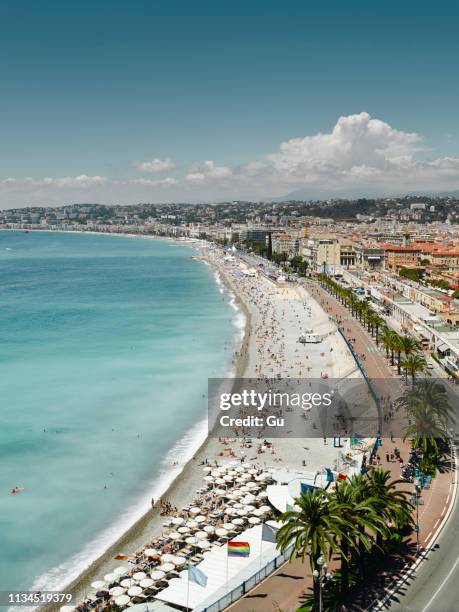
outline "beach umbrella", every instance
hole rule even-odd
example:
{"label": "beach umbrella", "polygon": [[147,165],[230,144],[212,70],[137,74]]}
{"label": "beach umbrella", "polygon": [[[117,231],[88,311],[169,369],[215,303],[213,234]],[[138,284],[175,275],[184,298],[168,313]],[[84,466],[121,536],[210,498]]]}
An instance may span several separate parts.
{"label": "beach umbrella", "polygon": [[233,476],[233,477],[237,475],[237,474],[236,470],[232,469],[227,472],[228,475]]}
{"label": "beach umbrella", "polygon": [[246,509],[249,513],[253,513],[255,510],[256,509],[255,506],[251,505],[247,505],[246,508]]}
{"label": "beach umbrella", "polygon": [[147,576],[145,572],[141,571],[140,571],[133,574],[133,579],[137,581],[139,581],[143,579]]}
{"label": "beach umbrella", "polygon": [[235,503],[233,507],[233,508],[238,509],[242,508],[243,506],[242,504],[238,502],[239,503]]}
{"label": "beach umbrella", "polygon": [[235,524],[231,522],[228,522],[223,524],[223,528],[229,531],[234,530]]}
{"label": "beach umbrella", "polygon": [[182,526],[178,528],[177,531],[181,534],[189,533],[190,532],[190,528],[186,526]]}
{"label": "beach umbrella", "polygon": [[166,573],[174,570],[174,566],[173,563],[167,562],[168,563],[163,563],[163,564],[159,566],[159,570],[160,570]]}
{"label": "beach umbrella", "polygon": [[112,597],[116,597],[121,595],[125,593],[125,589],[120,586],[116,586],[109,590],[109,592]]}
{"label": "beach umbrella", "polygon": [[247,509],[245,508],[241,508],[237,510],[238,517],[239,516],[247,516],[249,513]]}
{"label": "beach umbrella", "polygon": [[236,473],[240,473],[244,472],[244,468],[243,467],[239,465],[240,466],[235,467],[234,471],[238,472]]}
{"label": "beach umbrella", "polygon": [[177,525],[182,525],[185,523],[185,519],[181,517],[174,517],[172,520],[172,524]]}
{"label": "beach umbrella", "polygon": [[256,488],[259,486],[253,481],[251,481],[246,484],[246,487],[250,489]]}
{"label": "beach umbrella", "polygon": [[120,583],[120,586],[124,588],[125,589],[127,589],[131,587],[135,581],[131,578],[125,578],[127,579],[123,579]]}
{"label": "beach umbrella", "polygon": [[155,549],[151,548],[146,548],[144,551],[144,555],[148,557],[154,557],[159,555],[159,551]]}
{"label": "beach umbrella", "polygon": [[226,482],[232,482],[233,480],[233,476],[232,476],[228,474],[226,475],[225,475],[223,479],[225,483]]}
{"label": "beach umbrella", "polygon": [[128,605],[130,601],[130,597],[126,595],[121,595],[115,599],[115,604],[118,606],[126,606]]}
{"label": "beach umbrella", "polygon": [[199,507],[195,506],[195,507],[190,508],[189,512],[194,515],[199,515],[201,513],[201,509]]}
{"label": "beach umbrella", "polygon": [[226,529],[222,528],[217,528],[215,532],[218,537],[223,537],[228,535],[228,533]]}
{"label": "beach umbrella", "polygon": [[259,509],[263,511],[264,512],[269,512],[271,511],[271,507],[266,505],[262,505]]}
{"label": "beach umbrella", "polygon": [[143,591],[141,587],[139,586],[134,586],[130,588],[127,593],[130,597],[135,597],[141,595]]}
{"label": "beach umbrella", "polygon": [[208,466],[205,466],[202,471],[207,474],[211,472],[212,470],[212,468]]}
{"label": "beach umbrella", "polygon": [[124,566],[117,566],[113,571],[113,573],[117,576],[121,576],[128,573],[129,569],[128,567]]}
{"label": "beach umbrella", "polygon": [[202,530],[203,531],[198,531],[195,535],[196,538],[199,539],[204,539],[208,538],[208,534],[206,531]]}
{"label": "beach umbrella", "polygon": [[204,477],[204,481],[208,482],[209,483],[214,481],[214,477],[213,477],[210,475]]}
{"label": "beach umbrella", "polygon": [[206,521],[208,519],[203,515],[197,515],[194,520],[197,522],[195,523],[201,523]]}
{"label": "beach umbrella", "polygon": [[190,536],[185,539],[185,542],[190,545],[195,545],[196,543],[196,538],[194,536]]}
{"label": "beach umbrella", "polygon": [[146,578],[141,581],[140,580],[139,586],[143,589],[147,589],[154,585],[154,581],[150,578]]}
{"label": "beach umbrella", "polygon": [[239,489],[235,489],[232,493],[233,496],[237,498],[238,498],[244,495],[244,492]]}
{"label": "beach umbrella", "polygon": [[172,532],[168,534],[168,536],[170,539],[175,540],[180,539],[181,535],[179,532],[175,531]]}
{"label": "beach umbrella", "polygon": [[243,491],[244,493],[248,493],[250,490],[248,486],[244,485],[240,487],[240,491]]}
{"label": "beach umbrella", "polygon": [[220,477],[222,475],[222,471],[217,469],[211,471],[211,475],[215,477]]}
{"label": "beach umbrella", "polygon": [[260,523],[261,522],[260,518],[259,518],[255,516],[251,516],[253,517],[249,517],[248,522],[251,524],[255,525]]}
{"label": "beach umbrella", "polygon": [[109,584],[113,582],[117,579],[117,575],[113,573],[111,573],[104,575],[104,578],[103,578],[106,583]]}
{"label": "beach umbrella", "polygon": [[226,497],[230,500],[234,500],[237,499],[237,496],[233,495],[235,494],[231,492],[232,493],[227,493]]}
{"label": "beach umbrella", "polygon": [[241,518],[236,518],[231,522],[235,525],[240,526],[244,524],[244,520]]}
{"label": "beach umbrella", "polygon": [[166,553],[161,556],[161,562],[166,563],[170,563],[173,559],[174,557],[175,556],[169,553]]}
{"label": "beach umbrella", "polygon": [[156,569],[158,570],[153,570],[150,574],[151,578],[156,581],[163,580],[166,574],[163,570],[160,570]]}
{"label": "beach umbrella", "polygon": [[173,562],[174,565],[179,567],[184,565],[187,561],[185,557],[181,556],[175,556]]}
{"label": "beach umbrella", "polygon": [[237,515],[237,510],[234,508],[228,508],[225,510],[225,514],[229,516],[233,516]]}
{"label": "beach umbrella", "polygon": [[267,491],[263,491],[259,493],[258,493],[257,497],[260,499],[264,499],[268,498],[268,494]]}
{"label": "beach umbrella", "polygon": [[195,520],[191,519],[186,522],[186,526],[190,528],[191,529],[198,527],[198,523]]}
{"label": "beach umbrella", "polygon": [[201,539],[203,540],[198,540],[196,543],[196,547],[201,549],[210,548],[211,545],[209,541],[205,539]]}
{"label": "beach umbrella", "polygon": [[95,589],[97,591],[104,588],[106,584],[105,581],[99,580],[92,583],[91,582],[91,587]]}
{"label": "beach umbrella", "polygon": [[253,468],[251,469],[250,470],[249,468],[248,473],[252,475],[256,475],[258,471],[259,470],[257,470]]}
{"label": "beach umbrella", "polygon": [[226,490],[219,488],[215,489],[214,488],[214,493],[218,496],[222,496],[226,495]]}
{"label": "beach umbrella", "polygon": [[252,512],[253,515],[259,517],[263,516],[266,513],[260,508],[256,509],[255,508]]}
{"label": "beach umbrella", "polygon": [[226,480],[225,482],[224,478],[219,477],[215,479],[215,483],[219,485],[224,485],[226,484]]}
{"label": "beach umbrella", "polygon": [[215,532],[215,527],[212,525],[207,525],[202,529],[209,534],[211,534]]}

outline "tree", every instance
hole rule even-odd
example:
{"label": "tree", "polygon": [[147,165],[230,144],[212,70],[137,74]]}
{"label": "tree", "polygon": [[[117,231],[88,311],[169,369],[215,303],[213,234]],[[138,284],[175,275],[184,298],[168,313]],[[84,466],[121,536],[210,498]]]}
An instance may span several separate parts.
{"label": "tree", "polygon": [[405,381],[409,373],[411,375],[413,384],[414,384],[415,378],[417,374],[425,371],[427,366],[427,362],[423,356],[418,354],[409,354],[402,362],[402,366],[405,371]]}
{"label": "tree", "polygon": [[[342,538],[343,531],[347,529],[352,530],[352,525],[348,524],[342,516],[336,512],[336,506],[329,503],[331,497],[324,489],[317,489],[307,493],[303,493],[295,500],[295,504],[300,509],[287,511],[280,516],[281,526],[277,532],[278,548],[283,552],[292,546],[291,559],[299,555],[303,561],[309,556],[311,571],[318,569],[318,559],[322,556],[328,561],[332,552],[338,549],[337,540]],[[317,581],[314,579],[314,598],[317,603],[319,595]]]}

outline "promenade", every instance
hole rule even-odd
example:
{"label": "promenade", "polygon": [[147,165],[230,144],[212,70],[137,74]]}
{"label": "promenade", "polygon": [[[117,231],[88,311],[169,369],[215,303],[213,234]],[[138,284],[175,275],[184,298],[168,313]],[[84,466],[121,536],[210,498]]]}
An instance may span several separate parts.
{"label": "promenade", "polygon": [[[295,612],[312,593],[313,579],[308,560],[295,559],[291,563],[287,563],[282,566],[240,600],[228,608],[233,612]],[[368,378],[393,378],[395,384],[402,386],[402,381],[394,376],[394,371],[387,363],[384,355],[376,346],[374,340],[364,327],[352,317],[347,309],[319,285],[308,283],[306,288],[328,315],[341,325],[347,338],[353,341],[355,354],[363,357],[359,360]],[[447,464],[442,472],[433,479],[430,488],[422,491],[421,502],[418,507],[419,533],[419,545],[421,550],[428,547],[451,502],[453,489],[452,474]],[[390,585],[412,564],[416,557],[416,534],[413,533],[406,547],[407,555],[391,561],[392,565],[384,569],[367,584],[365,590],[353,604],[352,610],[363,611],[372,603],[383,598]],[[394,480],[400,478],[400,465],[386,460],[386,453],[390,454],[397,446],[403,458],[409,456],[409,444],[399,439],[383,439],[379,454],[381,467],[390,470]],[[398,488],[413,492],[413,483],[401,483]],[[339,567],[339,559],[331,559],[330,572]]]}

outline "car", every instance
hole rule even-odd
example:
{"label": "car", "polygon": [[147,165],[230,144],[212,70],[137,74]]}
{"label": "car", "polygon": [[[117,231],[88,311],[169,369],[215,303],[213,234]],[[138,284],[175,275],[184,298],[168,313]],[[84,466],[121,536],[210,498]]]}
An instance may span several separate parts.
{"label": "car", "polygon": [[427,369],[432,370],[434,369],[434,365],[432,363],[428,363],[427,365]]}

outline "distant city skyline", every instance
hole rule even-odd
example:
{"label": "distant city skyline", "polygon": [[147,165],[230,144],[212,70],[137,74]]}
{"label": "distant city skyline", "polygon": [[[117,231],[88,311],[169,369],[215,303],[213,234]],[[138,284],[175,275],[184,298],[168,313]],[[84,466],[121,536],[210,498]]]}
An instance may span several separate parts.
{"label": "distant city skyline", "polygon": [[440,9],[428,2],[343,3],[333,0],[323,6],[295,1],[209,2],[156,2],[147,0],[65,3],[49,0],[20,0],[0,5],[1,83],[0,208],[85,202],[124,204],[147,202],[257,200],[293,195],[304,198],[374,196],[459,190],[459,85],[456,75],[459,42],[455,31],[459,10],[457,2],[443,2]]}

